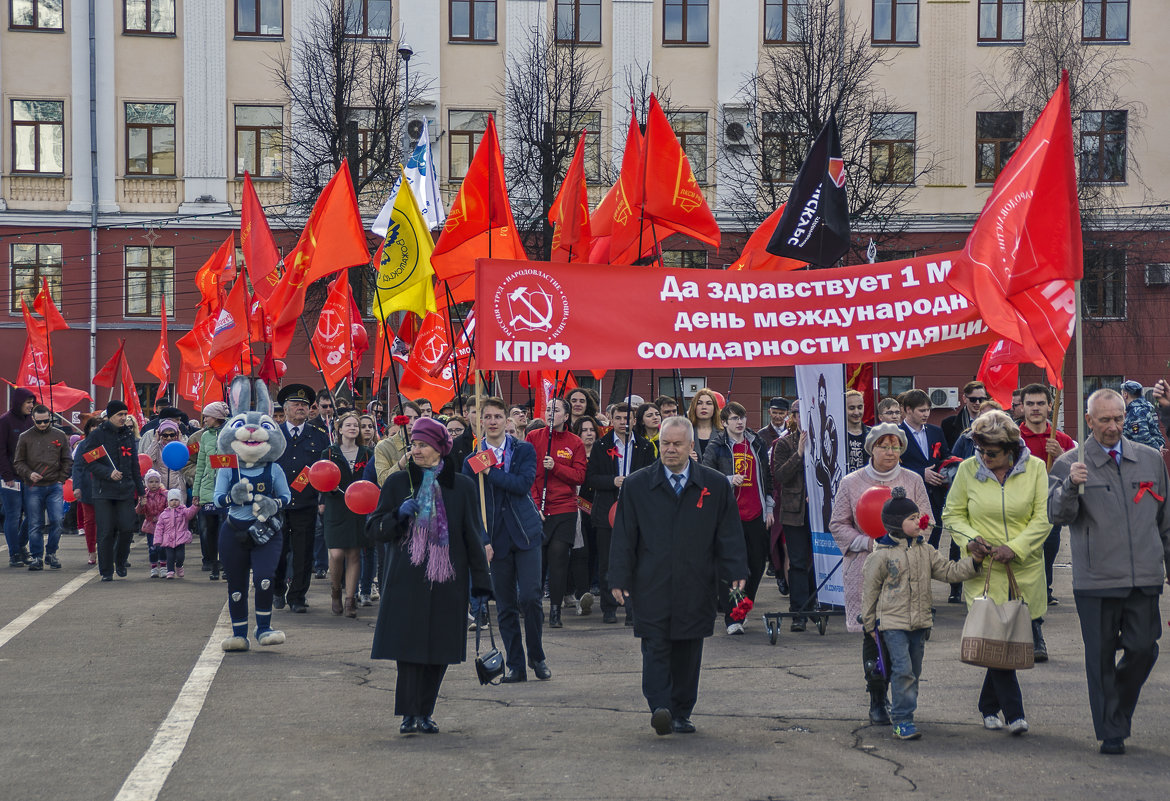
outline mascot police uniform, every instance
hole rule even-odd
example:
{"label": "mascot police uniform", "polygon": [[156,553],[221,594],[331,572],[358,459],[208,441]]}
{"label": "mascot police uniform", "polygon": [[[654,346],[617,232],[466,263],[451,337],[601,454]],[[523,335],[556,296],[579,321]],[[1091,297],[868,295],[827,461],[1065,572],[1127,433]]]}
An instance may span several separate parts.
{"label": "mascot police uniform", "polygon": [[286,477],[276,462],[285,450],[285,438],[271,415],[271,403],[264,382],[240,376],[232,380],[229,391],[232,416],[222,427],[218,440],[220,453],[234,458],[234,464],[219,467],[215,482],[214,504],[229,511],[220,531],[220,557],[228,586],[230,614],[233,634],[221,643],[223,651],[244,651],[248,649],[248,577],[250,569],[255,590],[256,640],[260,646],[278,645],[285,641],[285,634],[270,625],[276,565],[282,549],[282,517],[279,511],[290,502],[291,494]]}

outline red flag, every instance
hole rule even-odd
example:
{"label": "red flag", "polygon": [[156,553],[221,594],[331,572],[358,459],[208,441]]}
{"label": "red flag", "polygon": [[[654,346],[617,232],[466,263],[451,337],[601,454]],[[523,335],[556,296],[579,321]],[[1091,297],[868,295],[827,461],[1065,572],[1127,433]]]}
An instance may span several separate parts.
{"label": "red flag", "polygon": [[181,363],[177,387],[177,394],[185,399],[196,402],[201,399],[205,373],[188,370],[186,363]]}
{"label": "red flag", "polygon": [[[370,263],[370,256],[365,233],[347,162],[343,160],[340,167],[319,196],[295,248],[284,260],[285,272],[290,271],[290,265],[305,264],[303,281],[306,285],[346,268]],[[269,295],[270,302],[275,291]]]}
{"label": "red flag", "polygon": [[310,361],[324,375],[327,385],[331,387],[350,374],[352,364],[355,359],[352,322],[353,301],[347,275],[343,271],[330,285],[328,295],[319,315],[317,325],[311,337]]}
{"label": "red flag", "polygon": [[493,117],[489,116],[487,128],[477,148],[458,193],[450,209],[442,232],[431,257],[431,263],[438,277],[445,280],[455,276],[473,273],[476,259],[486,257],[524,260],[528,259],[516,229],[504,179],[503,159]]}
{"label": "red flag", "polygon": [[92,463],[103,458],[108,458],[108,453],[103,444],[94,449],[83,453],[84,460],[88,463]]}
{"label": "red flag", "polygon": [[674,230],[715,246],[719,245],[721,238],[720,229],[695,178],[688,158],[655,96],[651,93],[643,151],[644,166],[643,203],[646,215],[654,220],[657,226],[667,225]]}
{"label": "red flag", "polygon": [[390,342],[387,335],[387,321],[375,320],[376,333],[373,374],[373,384],[375,389],[380,386],[382,381],[391,369],[393,360],[390,354]]}
{"label": "red flag", "polygon": [[[1055,299],[1063,297],[1063,285],[1053,288],[1055,283],[1079,280],[1083,275],[1081,227],[1079,213],[1067,76],[1066,72],[1052,97],[996,181],[990,195],[966,243],[962,258],[956,261],[947,282],[974,302],[983,320],[995,332],[1022,345],[1029,361],[1048,363],[1050,378],[1063,359],[1068,340],[1057,335],[1064,315]],[[1051,289],[1040,298],[1029,291],[1044,285]]]}
{"label": "red flag", "polygon": [[123,358],[125,343],[125,339],[120,339],[117,351],[107,362],[93,377],[91,381],[94,385],[113,388],[118,379],[120,366]]}
{"label": "red flag", "polygon": [[584,160],[585,132],[581,132],[575,152],[559,192],[548,214],[549,223],[555,226],[552,245],[551,262],[584,262],[588,260],[592,244],[589,215],[589,205]]}
{"label": "red flag", "polygon": [[50,373],[48,355],[36,346],[31,336],[28,336],[22,354],[14,386],[30,388],[45,386],[49,383]]}
{"label": "red flag", "polygon": [[520,386],[534,390],[534,400],[533,419],[542,419],[545,415],[548,402],[555,397],[565,397],[569,392],[579,387],[571,371],[547,371],[537,370],[521,372],[519,378]]}
{"label": "red flag", "polygon": [[146,419],[143,413],[137,391],[128,362],[123,353],[120,374],[124,401],[127,405],[129,414],[136,419],[140,427],[145,424]]}
{"label": "red flag", "polygon": [[236,455],[232,454],[217,454],[215,455],[209,455],[208,460],[210,467],[215,469],[228,468],[234,468],[238,467],[238,461]]}
{"label": "red flag", "polygon": [[50,366],[53,362],[46,322],[36,319],[30,311],[24,296],[21,296],[21,303],[23,319],[26,329],[28,339],[35,349],[46,355]]}
{"label": "red flag", "polygon": [[740,256],[728,269],[733,270],[795,270],[808,266],[805,262],[771,254],[765,250],[784,212],[786,204],[781,204],[756,230],[747,241]]}
{"label": "red flag", "polygon": [[233,370],[239,366],[243,349],[247,348],[249,340],[246,282],[242,277],[237,277],[232,289],[219,313],[215,323],[212,339],[208,353],[208,365],[219,380],[224,381]]}
{"label": "red flag", "polygon": [[42,287],[34,299],[33,310],[44,318],[47,334],[59,330],[65,330],[69,327],[54,302],[50,293],[47,278],[42,277]]}
{"label": "red flag", "polygon": [[851,363],[845,365],[846,389],[855,390],[862,393],[864,400],[863,424],[870,425],[875,424],[876,414],[877,393],[874,383],[874,377],[875,363],[870,362],[864,363]]}
{"label": "red flag", "polygon": [[208,369],[208,357],[217,315],[213,316],[204,306],[200,306],[197,310],[195,319],[191,331],[177,340],[176,345],[181,357],[182,371],[198,373],[202,373]]}
{"label": "red flag", "polygon": [[437,313],[427,313],[411,350],[409,359],[400,382],[400,392],[410,398],[427,397],[437,409],[455,396],[454,383],[455,368],[450,358],[452,348],[445,319]]}
{"label": "red flag", "polygon": [[159,391],[160,396],[166,391],[171,379],[168,336],[167,331],[167,320],[166,300],[165,295],[161,297],[160,326],[160,340],[153,357],[146,371],[160,380]]}
{"label": "red flag", "polygon": [[200,305],[214,314],[223,303],[223,284],[236,274],[235,241],[234,234],[230,234],[227,238],[198,270],[195,279],[196,285],[200,292],[201,298]]}
{"label": "red flag", "polygon": [[1009,340],[1001,339],[987,347],[977,373],[977,380],[982,381],[990,396],[1000,403],[1005,410],[1011,409],[1011,393],[1019,386],[1018,368],[1020,361],[1027,361],[1027,357],[1020,345]]}
{"label": "red flag", "polygon": [[668,226],[656,227],[651,219],[645,218],[643,208],[644,140],[632,110],[619,179],[597,208],[591,221],[595,242],[590,260],[597,263],[630,264],[656,249],[656,240],[664,239],[671,231]]}
{"label": "red flag", "polygon": [[91,396],[83,390],[71,387],[63,382],[59,382],[51,386],[21,386],[34,393],[38,402],[57,412],[61,412],[71,408],[83,401],[92,401]]}
{"label": "red flag", "polygon": [[245,172],[241,212],[241,243],[246,269],[256,294],[265,299],[270,296],[278,280],[277,266],[280,262],[280,257],[262,206],[256,193],[249,174]]}

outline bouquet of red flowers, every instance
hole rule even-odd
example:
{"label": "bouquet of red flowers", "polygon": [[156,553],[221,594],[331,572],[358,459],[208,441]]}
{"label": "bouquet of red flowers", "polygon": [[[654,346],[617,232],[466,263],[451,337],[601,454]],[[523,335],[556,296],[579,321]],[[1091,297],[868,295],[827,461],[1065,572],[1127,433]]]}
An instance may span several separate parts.
{"label": "bouquet of red flowers", "polygon": [[729,616],[732,621],[742,623],[750,612],[754,605],[752,600],[746,596],[743,590],[731,590],[730,597],[735,606],[729,611]]}

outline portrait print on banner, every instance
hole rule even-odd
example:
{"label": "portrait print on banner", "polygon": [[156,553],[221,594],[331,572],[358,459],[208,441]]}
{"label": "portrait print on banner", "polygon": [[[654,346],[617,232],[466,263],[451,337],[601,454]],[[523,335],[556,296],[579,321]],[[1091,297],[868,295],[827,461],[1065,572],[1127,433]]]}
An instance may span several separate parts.
{"label": "portrait print on banner", "polygon": [[832,576],[819,592],[818,597],[822,604],[844,605],[843,571],[837,567],[842,555],[828,529],[834,496],[844,474],[845,456],[845,432],[844,372],[841,364],[799,365],[795,367],[802,429],[808,432],[804,461],[808,496],[808,514],[812,540],[816,579],[818,586],[831,571]]}

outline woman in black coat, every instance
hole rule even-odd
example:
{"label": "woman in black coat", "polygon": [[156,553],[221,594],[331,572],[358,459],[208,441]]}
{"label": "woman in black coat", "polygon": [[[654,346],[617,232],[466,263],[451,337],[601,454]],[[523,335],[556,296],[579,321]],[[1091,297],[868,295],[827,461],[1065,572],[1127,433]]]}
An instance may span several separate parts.
{"label": "woman in black coat", "polygon": [[419,418],[411,432],[411,460],[406,470],[391,474],[383,485],[378,506],[368,519],[367,534],[373,539],[390,542],[393,550],[375,631],[371,659],[397,659],[395,714],[403,716],[400,733],[437,733],[439,729],[431,717],[447,666],[465,661],[469,579],[472,593],[480,597],[490,597],[491,583],[475,486],[469,478],[458,473],[459,466],[450,459],[451,439],[445,427],[430,418]]}

